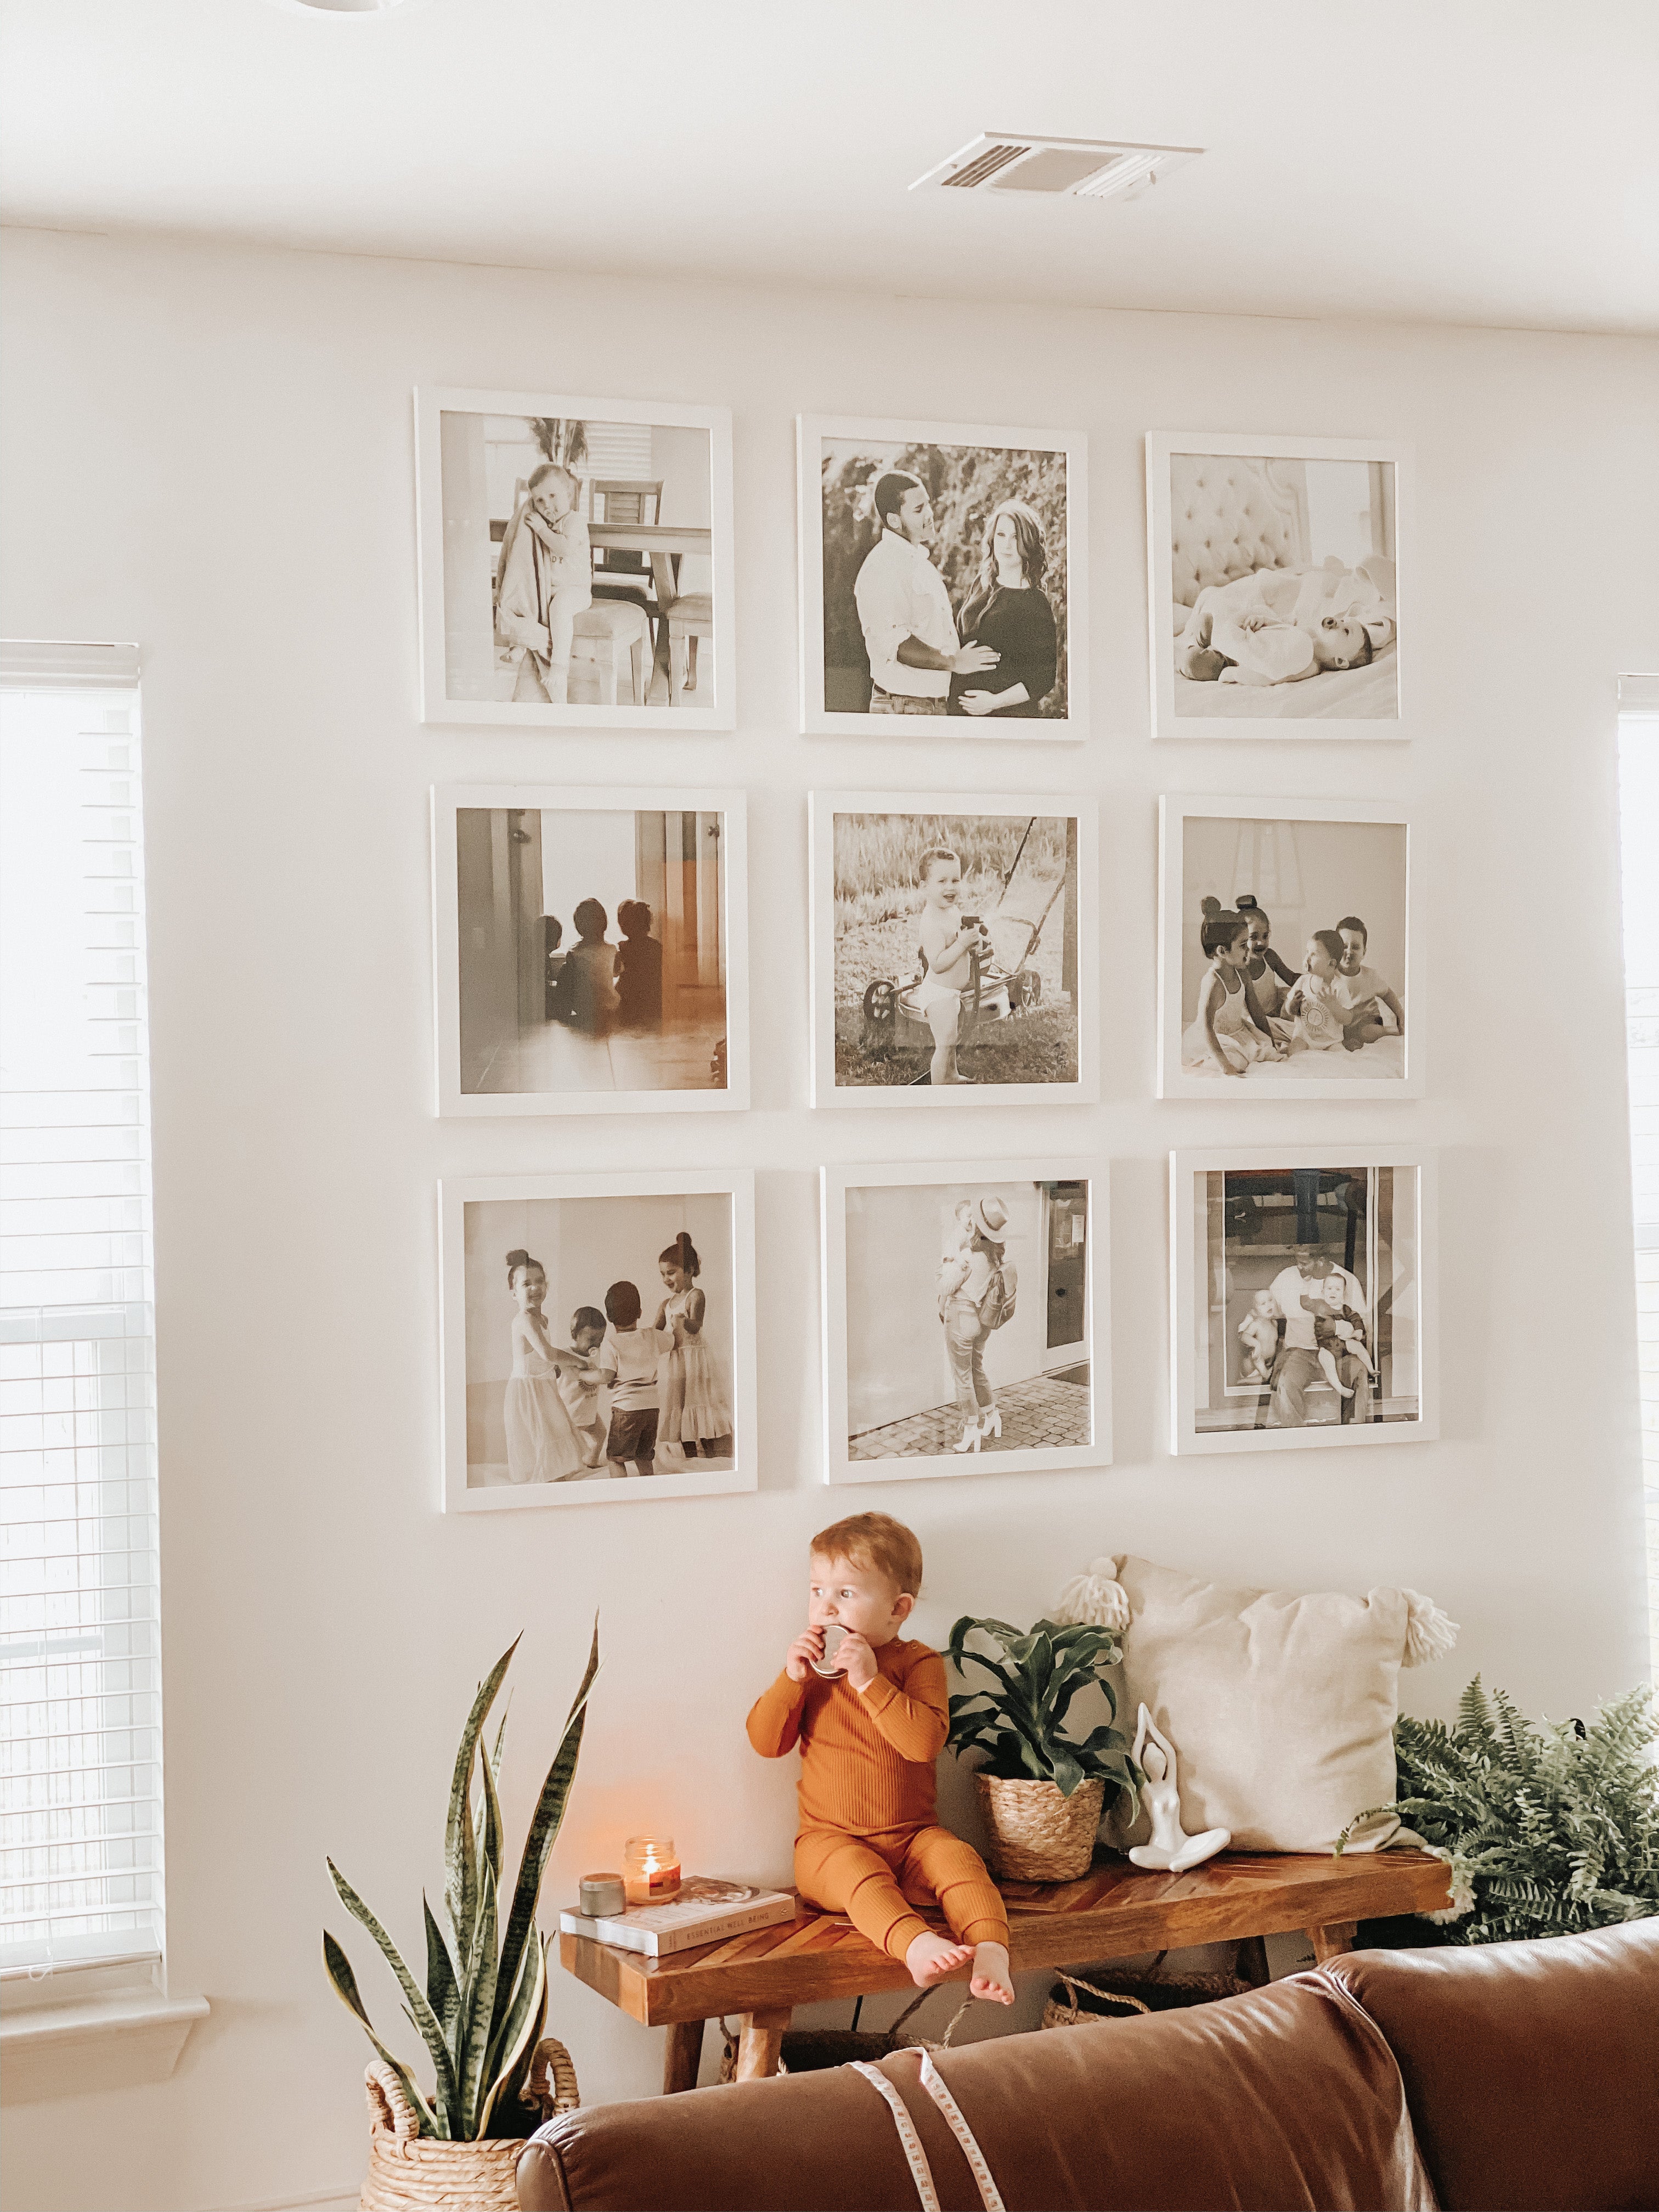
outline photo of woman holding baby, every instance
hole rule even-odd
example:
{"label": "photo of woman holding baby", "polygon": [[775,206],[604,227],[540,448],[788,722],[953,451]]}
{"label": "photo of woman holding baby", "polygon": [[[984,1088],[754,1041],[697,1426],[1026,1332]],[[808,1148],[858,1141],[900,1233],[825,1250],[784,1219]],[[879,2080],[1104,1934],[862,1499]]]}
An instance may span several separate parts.
{"label": "photo of woman holding baby", "polygon": [[1167,797],[1161,801],[1160,1093],[1163,1097],[1281,1094],[1317,1097],[1419,1097],[1424,1088],[1420,1019],[1407,1013],[1417,994],[1411,821],[1399,808],[1362,801],[1299,801],[1261,817],[1243,800]]}

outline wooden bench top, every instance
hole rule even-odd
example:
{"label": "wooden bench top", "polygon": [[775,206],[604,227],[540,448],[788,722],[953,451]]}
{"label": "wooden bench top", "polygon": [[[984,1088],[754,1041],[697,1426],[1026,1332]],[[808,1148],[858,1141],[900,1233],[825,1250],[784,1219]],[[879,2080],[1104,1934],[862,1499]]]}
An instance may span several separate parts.
{"label": "wooden bench top", "polygon": [[[1418,1850],[1395,1850],[1349,1856],[1226,1853],[1182,1875],[1142,1871],[1115,1854],[1105,1854],[1085,1878],[1066,1885],[1001,1884],[1009,1914],[1011,1962],[1014,1972],[1284,1932],[1347,1928],[1358,1920],[1444,1907],[1449,1899],[1446,1863]],[[724,2014],[767,2011],[910,1986],[906,1969],[860,1935],[846,1919],[802,1905],[794,1921],[657,1960],[568,1934],[559,1937],[562,1966],[630,2016],[648,2026],[702,2021]]]}

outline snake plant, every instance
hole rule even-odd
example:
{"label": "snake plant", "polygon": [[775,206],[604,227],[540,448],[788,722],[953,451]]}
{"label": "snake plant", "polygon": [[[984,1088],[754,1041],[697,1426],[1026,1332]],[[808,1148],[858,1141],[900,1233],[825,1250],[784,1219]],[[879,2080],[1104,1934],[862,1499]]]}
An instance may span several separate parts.
{"label": "snake plant", "polygon": [[[1128,1739],[1115,1728],[1116,1698],[1102,1670],[1118,1662],[1123,1655],[1116,1632],[1105,1626],[1039,1620],[1028,1633],[1000,1620],[963,1616],[951,1632],[946,1654],[960,1675],[973,1663],[991,1677],[991,1686],[950,1697],[951,1743],[960,1751],[974,1747],[985,1754],[980,1771],[994,1778],[1050,1781],[1068,1798],[1086,1779],[1103,1779],[1109,1793],[1126,1793],[1134,1808],[1142,1776],[1131,1754]],[[1097,1686],[1105,1697],[1111,1719],[1081,1737],[1066,1731],[1067,1716],[1078,1695]],[[968,1638],[976,1634],[1000,1648],[995,1657],[968,1648]]]}
{"label": "snake plant", "polygon": [[[541,1883],[562,1820],[579,1753],[588,1696],[599,1662],[597,1620],[587,1665],[530,1822],[509,1905],[502,1923],[503,1829],[497,1789],[506,1728],[504,1715],[490,1747],[483,1741],[485,1723],[518,1644],[516,1638],[477,1691],[461,1736],[450,1792],[445,1844],[447,1937],[422,1894],[427,1984],[423,1991],[384,1928],[329,1858],[328,1870],[343,1904],[379,1945],[403,1993],[405,2014],[423,2039],[434,2070],[434,2085],[429,2099],[375,2033],[364,2007],[351,1965],[332,1934],[323,1932],[324,1962],[331,1984],[399,2081],[426,2136],[459,2142],[526,2133],[520,2094],[545,2020],[547,1960],[535,1917]],[[476,1807],[472,1796],[475,1765],[481,1787]]]}

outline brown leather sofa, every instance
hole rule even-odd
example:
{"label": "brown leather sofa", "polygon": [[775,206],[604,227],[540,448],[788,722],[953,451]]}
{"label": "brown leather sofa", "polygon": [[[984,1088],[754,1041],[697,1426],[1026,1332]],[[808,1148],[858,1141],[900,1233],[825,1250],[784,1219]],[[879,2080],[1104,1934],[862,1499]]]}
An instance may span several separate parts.
{"label": "brown leather sofa", "polygon": [[[939,2055],[937,2065],[987,2160],[1008,2212],[1116,2212],[1116,2208],[1446,2208],[1547,2209],[1659,2207],[1659,1917],[1583,1936],[1481,1948],[1350,1954],[1316,1971],[1204,2007],[1073,2029],[1007,2036]],[[519,2203],[527,2212],[915,2212],[919,2194],[890,2111],[868,2081],[844,2068],[577,2112],[540,2129],[518,2166]],[[945,2212],[980,2212],[982,2195],[940,2111],[920,2087],[918,2057],[902,2052],[881,2063],[908,2107]]]}

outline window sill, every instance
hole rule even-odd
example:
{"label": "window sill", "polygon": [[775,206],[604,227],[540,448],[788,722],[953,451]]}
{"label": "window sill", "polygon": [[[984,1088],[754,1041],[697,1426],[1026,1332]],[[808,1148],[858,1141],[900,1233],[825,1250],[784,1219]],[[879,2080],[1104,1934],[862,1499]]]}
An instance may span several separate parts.
{"label": "window sill", "polygon": [[32,2005],[0,2020],[0,2102],[9,2105],[109,2088],[156,2083],[171,2075],[193,2026],[210,2013],[209,2002],[202,1996],[170,1998],[150,1988],[55,2004]]}

